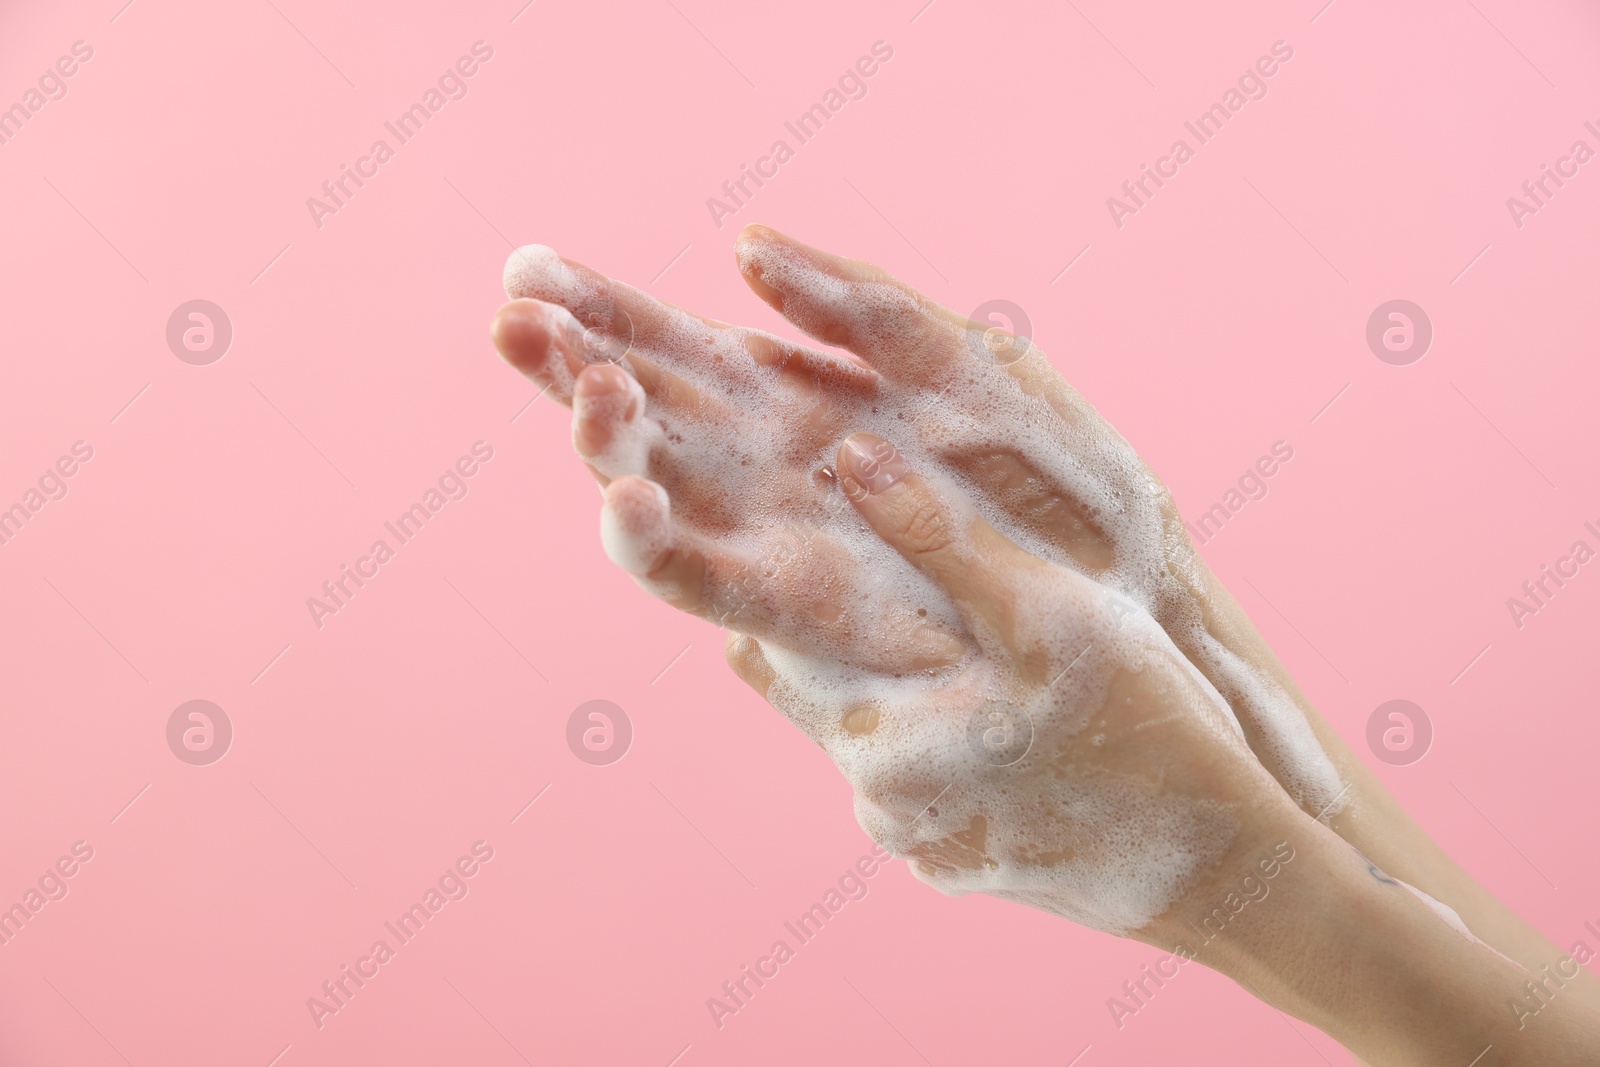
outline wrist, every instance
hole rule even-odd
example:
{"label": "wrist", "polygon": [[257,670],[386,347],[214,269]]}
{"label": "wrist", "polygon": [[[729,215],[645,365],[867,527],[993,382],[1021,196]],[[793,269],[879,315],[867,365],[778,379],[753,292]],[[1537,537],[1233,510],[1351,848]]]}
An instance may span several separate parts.
{"label": "wrist", "polygon": [[1376,1064],[1472,1063],[1492,1045],[1480,1066],[1537,1063],[1541,1067],[1596,1062],[1600,1052],[1600,1023],[1577,1000],[1546,984],[1536,994],[1526,986],[1535,976],[1460,930],[1414,890],[1384,874],[1329,829],[1297,813],[1268,821],[1268,831],[1245,836],[1197,890],[1139,935],[1144,940],[1228,975],[1257,997],[1325,1031],[1356,1054]]}

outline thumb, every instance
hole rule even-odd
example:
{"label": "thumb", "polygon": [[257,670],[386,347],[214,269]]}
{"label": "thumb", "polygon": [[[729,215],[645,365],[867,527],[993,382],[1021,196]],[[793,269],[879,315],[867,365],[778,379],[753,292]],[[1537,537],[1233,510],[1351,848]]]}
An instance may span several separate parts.
{"label": "thumb", "polygon": [[837,457],[843,491],[875,533],[934,582],[951,599],[970,629],[982,628],[1009,640],[1018,622],[1015,617],[1020,584],[1039,582],[1049,565],[1021,549],[980,517],[966,500],[948,497],[911,469],[903,455],[888,441],[871,433],[856,433],[842,442]]}

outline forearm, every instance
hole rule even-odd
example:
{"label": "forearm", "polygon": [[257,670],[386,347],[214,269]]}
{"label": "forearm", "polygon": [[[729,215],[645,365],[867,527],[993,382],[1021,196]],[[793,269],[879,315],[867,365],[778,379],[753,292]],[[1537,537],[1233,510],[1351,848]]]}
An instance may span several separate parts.
{"label": "forearm", "polygon": [[1294,856],[1266,883],[1270,891],[1218,924],[1218,906],[1235,887],[1278,844],[1263,837],[1239,847],[1202,892],[1192,895],[1140,938],[1187,955],[1231,977],[1268,1003],[1316,1026],[1377,1067],[1448,1065],[1565,1067],[1600,1062],[1600,1018],[1570,993],[1565,982],[1538,976],[1543,985],[1529,986],[1536,976],[1456,930],[1408,888],[1379,871],[1325,826],[1301,817],[1281,834]]}
{"label": "forearm", "polygon": [[1385,872],[1413,885],[1454,909],[1474,935],[1536,975],[1546,968],[1556,970],[1566,961],[1576,972],[1563,995],[1600,1011],[1600,978],[1573,963],[1568,952],[1550,941],[1543,933],[1493,895],[1443,850],[1364,766],[1351,773],[1353,804],[1330,824],[1341,837],[1359,845],[1363,853]]}
{"label": "forearm", "polygon": [[[1238,604],[1213,574],[1207,572],[1210,600],[1208,627],[1231,647],[1274,678],[1295,700],[1347,787],[1336,813],[1326,819],[1331,828],[1389,874],[1418,888],[1454,909],[1473,934],[1533,972],[1560,964],[1568,955],[1484,888],[1428,835],[1320,714],[1284,668]],[[1572,998],[1600,1012],[1600,978],[1581,970],[1566,993]]]}

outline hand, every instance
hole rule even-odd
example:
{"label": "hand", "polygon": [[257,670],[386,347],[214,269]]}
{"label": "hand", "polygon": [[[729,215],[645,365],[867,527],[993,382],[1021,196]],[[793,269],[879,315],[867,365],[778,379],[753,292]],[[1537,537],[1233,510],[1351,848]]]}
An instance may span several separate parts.
{"label": "hand", "polygon": [[[729,662],[827,749],[856,787],[858,819],[926,879],[950,891],[987,890],[1200,959],[1382,1064],[1446,1062],[1495,1050],[1501,1062],[1584,1063],[1600,1037],[1596,982],[1582,973],[1526,1032],[1495,1012],[1559,951],[1474,883],[1408,818],[1300,694],[1237,605],[1194,554],[1166,492],[1117,435],[1053,373],[1035,347],[962,320],[879,272],[753,228],[740,235],[740,266],[748,284],[804,331],[855,354],[834,356],[677,311],[536,247],[519,251],[507,266],[509,295],[493,329],[503,355],[574,407],[574,442],[607,490],[602,530],[609,554],[661,597],[730,626]],[[1240,911],[1267,849],[1303,850],[1291,874],[1278,867],[1277,906]],[[1225,921],[1227,936],[1186,948],[1181,940]],[[1411,890],[1335,837],[1332,830],[1426,893]],[[830,466],[834,440],[857,428],[878,432],[853,436]],[[1419,1013],[1419,1005],[1449,1002],[1459,1011]],[[1489,950],[1470,929],[1521,963]]]}
{"label": "hand", "polygon": [[[809,335],[854,353],[836,356],[683,312],[535,246],[517,251],[506,264],[507,292],[519,298],[496,319],[496,341],[507,358],[575,408],[574,442],[604,483],[627,474],[660,483],[673,503],[672,524],[658,535],[673,548],[660,560],[624,560],[659,596],[768,644],[794,648],[822,641],[843,661],[885,669],[927,669],[952,663],[959,634],[950,613],[906,596],[908,572],[835,521],[839,500],[830,483],[832,448],[849,431],[872,430],[891,437],[921,468],[951,477],[1008,536],[1040,557],[1116,589],[1148,612],[1226,700],[1258,758],[1305,811],[1331,819],[1350,801],[1342,776],[1264,645],[1198,560],[1168,493],[1124,440],[1060,378],[1036,346],[950,312],[875,268],[809,248],[762,227],[748,227],[737,245],[741,273],[754,291]],[[758,650],[744,644],[737,656],[750,660]]]}
{"label": "hand", "polygon": [[[969,642],[949,601],[874,539],[851,534],[832,463],[835,443],[859,428],[890,436],[915,467],[966,494],[990,523],[1041,560],[1075,571],[1138,602],[1225,700],[1257,758],[1292,798],[1387,871],[1453,907],[1473,931],[1534,972],[1563,953],[1464,873],[1404,811],[1301,693],[1231,595],[1194,553],[1168,494],[1128,446],[1051,368],[1037,347],[951,313],[874,267],[814,250],[759,226],[741,233],[737,259],[746,283],[805,333],[852,354],[825,353],[681,311],[537,247],[519,250],[506,265],[508,303],[494,321],[494,338],[504,357],[574,408],[574,443],[608,490],[608,514],[649,513],[662,485],[672,505],[654,533],[656,554],[620,560],[659,596],[749,636],[729,638],[729,663],[759,691],[769,692],[786,649],[821,645],[838,663],[882,673],[937,671],[958,663]],[[1569,988],[1575,999],[1600,1006],[1600,984],[1585,972]]]}
{"label": "hand", "polygon": [[[1140,603],[1089,576],[1116,574],[1116,544],[1083,506],[1064,507],[1064,489],[1045,496],[1017,481],[1019,443],[1045,457],[1052,429],[1087,452],[1127,446],[1071,434],[1056,408],[1027,394],[1052,381],[992,360],[982,332],[891,283],[848,306],[879,308],[836,336],[876,355],[874,367],[686,315],[540,250],[523,250],[508,263],[508,290],[560,302],[513,304],[496,324],[502,351],[574,405],[574,443],[607,488],[603,535],[610,556],[665,599],[759,636],[731,644],[735,666],[833,756],[857,789],[857,818],[894,853],[915,859],[918,874],[950,891],[982,889],[1048,908],[1100,929],[1129,934],[1160,914],[1228,851],[1253,812],[1288,805],[1249,750],[1229,708]],[[932,478],[979,478],[1062,562],[1032,556],[971,511],[958,489],[939,494],[892,449],[862,463],[860,448],[887,449],[884,439],[859,434],[832,455],[845,427],[894,426],[918,439]],[[997,404],[1011,404],[1045,427],[1030,440],[975,447]],[[808,315],[769,283],[790,260],[746,251],[751,277],[792,315]],[[1144,480],[1131,506],[1156,525],[1156,543],[1131,547],[1159,553],[1162,519]],[[980,382],[936,404],[923,395],[933,366],[944,380]],[[1093,414],[1065,390],[1054,394],[1081,429]],[[897,338],[896,360],[871,340],[876,330]],[[1061,477],[1083,476],[1087,463],[1067,462]],[[855,508],[884,539],[864,534]],[[887,363],[904,382],[877,372]]]}
{"label": "hand", "polygon": [[966,648],[956,668],[925,677],[841,677],[825,663],[784,651],[766,696],[810,732],[853,783],[858,821],[891,853],[912,858],[917,875],[948,892],[982,891],[1054,912],[1093,928],[1124,935],[1138,932],[1203,886],[1243,842],[1255,842],[1303,819],[1252,755],[1225,704],[1152,619],[1132,601],[1067,567],[1040,560],[1004,537],[958,495],[915,473],[889,442],[870,434],[855,434],[837,452],[841,489],[868,527],[943,592],[957,610]]}

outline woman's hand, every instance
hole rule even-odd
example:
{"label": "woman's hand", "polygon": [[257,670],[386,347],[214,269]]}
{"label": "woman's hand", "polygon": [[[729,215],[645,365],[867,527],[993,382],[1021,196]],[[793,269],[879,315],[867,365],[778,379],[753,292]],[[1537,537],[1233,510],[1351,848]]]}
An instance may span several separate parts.
{"label": "woman's hand", "polygon": [[823,642],[843,661],[884,669],[919,669],[952,663],[953,618],[906,593],[925,591],[904,566],[840,521],[832,451],[845,434],[860,429],[884,434],[921,469],[948,477],[1006,535],[1032,553],[1120,592],[1147,612],[1223,696],[1262,763],[1306,812],[1331,819],[1351,801],[1346,782],[1269,653],[1196,556],[1168,493],[1124,440],[1062,380],[1034,344],[946,310],[874,267],[809,248],[763,227],[748,227],[737,245],[741,274],[754,291],[808,334],[851,353],[833,355],[677,310],[534,245],[516,252],[506,263],[507,292],[521,298],[503,309],[495,325],[496,342],[509,360],[575,408],[574,442],[603,483],[628,474],[661,484],[672,502],[671,552],[640,577],[668,601],[765,642],[793,648]]}
{"label": "woman's hand", "polygon": [[1072,569],[1039,559],[1012,542],[976,513],[963,497],[916,473],[888,441],[865,432],[845,439],[837,454],[840,489],[867,527],[932,583],[956,610],[963,655],[946,671],[888,676],[845,670],[823,658],[788,649],[757,653],[734,649],[742,671],[826,750],[854,786],[858,820],[889,852],[912,859],[917,875],[948,892],[986,892],[1054,912],[1090,927],[1124,935],[1139,931],[1195,890],[1240,841],[1255,842],[1302,818],[1253,757],[1225,703],[1140,606]]}
{"label": "woman's hand", "polygon": [[[508,303],[494,320],[494,340],[505,358],[574,409],[574,444],[607,489],[611,553],[655,594],[730,629],[729,662],[760,691],[768,693],[792,650],[818,650],[841,668],[891,677],[952,671],[970,654],[972,639],[950,599],[861,526],[838,484],[833,451],[845,434],[863,429],[893,440],[915,469],[971,502],[986,521],[1034,557],[1118,593],[1157,623],[1175,648],[1220,695],[1258,761],[1302,811],[1324,822],[1381,867],[1453,907],[1473,931],[1532,971],[1562,954],[1455,865],[1395,801],[1302,694],[1229,593],[1195,554],[1169,495],[1132,450],[1057,374],[1034,344],[949,312],[876,268],[813,249],[759,226],[740,234],[737,259],[747,285],[803,331],[849,353],[827,353],[681,311],[535,246],[520,250],[506,264]],[[1569,985],[1572,999],[1600,1006],[1600,984],[1585,972]],[[655,523],[642,541],[618,537],[617,522],[629,515]],[[863,707],[845,715],[846,732],[872,720]]]}

